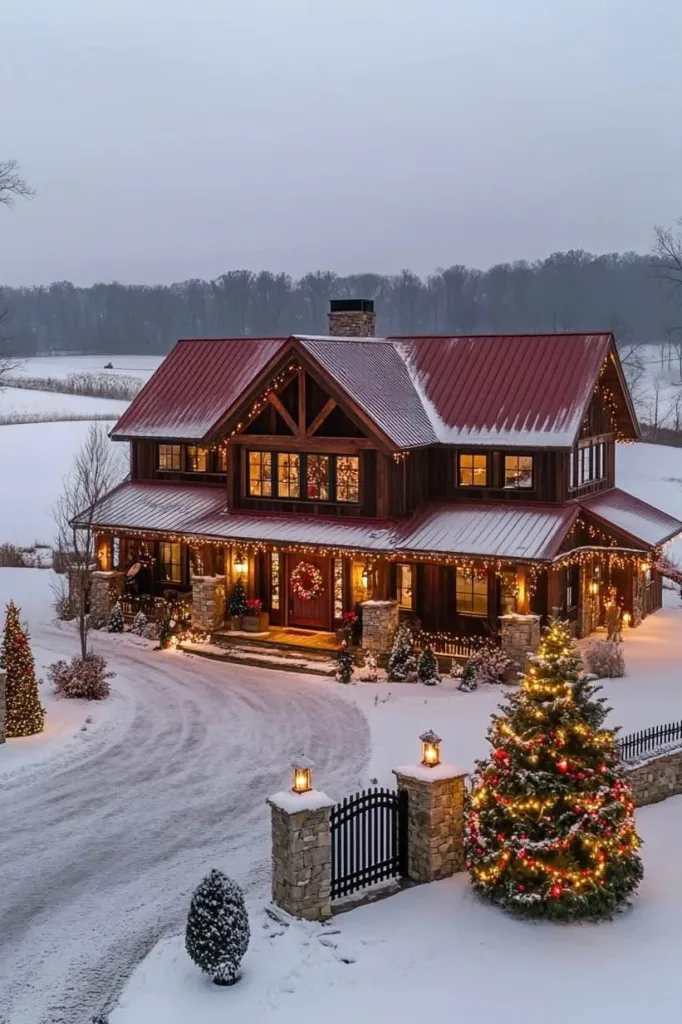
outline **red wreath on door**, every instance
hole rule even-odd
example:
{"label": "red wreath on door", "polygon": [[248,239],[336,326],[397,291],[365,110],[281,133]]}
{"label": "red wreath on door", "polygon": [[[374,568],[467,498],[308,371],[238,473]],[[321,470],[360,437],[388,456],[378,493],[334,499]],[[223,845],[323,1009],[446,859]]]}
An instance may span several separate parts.
{"label": "red wreath on door", "polygon": [[294,569],[291,574],[290,581],[291,590],[297,599],[307,602],[317,599],[323,592],[323,576],[318,567],[311,563],[302,561]]}

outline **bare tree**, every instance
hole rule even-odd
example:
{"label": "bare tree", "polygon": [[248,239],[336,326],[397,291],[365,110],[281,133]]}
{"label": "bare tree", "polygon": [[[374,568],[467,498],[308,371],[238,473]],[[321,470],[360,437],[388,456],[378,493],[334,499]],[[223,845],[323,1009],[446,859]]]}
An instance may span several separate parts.
{"label": "bare tree", "polygon": [[75,457],[71,472],[65,479],[62,492],[54,511],[57,528],[56,548],[62,565],[67,567],[70,574],[70,591],[75,601],[79,632],[82,658],[86,658],[88,651],[87,641],[90,624],[88,613],[91,589],[91,572],[96,559],[94,520],[97,506],[103,498],[124,476],[122,460],[115,453],[104,429],[91,423],[83,445]]}
{"label": "bare tree", "polygon": [[[0,204],[8,207],[12,206],[16,198],[33,198],[33,191],[20,174],[17,162],[13,160],[0,161]],[[0,390],[2,390],[3,384],[10,372],[16,365],[3,351],[7,340],[3,334],[3,325],[7,322],[8,316],[7,310],[0,310]]]}

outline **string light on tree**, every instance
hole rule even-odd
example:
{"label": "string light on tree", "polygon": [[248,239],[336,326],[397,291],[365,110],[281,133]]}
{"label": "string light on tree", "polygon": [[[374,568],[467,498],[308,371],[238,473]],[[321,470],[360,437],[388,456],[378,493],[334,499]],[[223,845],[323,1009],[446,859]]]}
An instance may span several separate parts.
{"label": "string light on tree", "polygon": [[22,628],[19,617],[19,609],[11,602],[7,605],[2,647],[0,654],[0,669],[6,670],[6,736],[10,738],[31,736],[44,730],[45,711],[39,700],[34,661],[27,632]]}

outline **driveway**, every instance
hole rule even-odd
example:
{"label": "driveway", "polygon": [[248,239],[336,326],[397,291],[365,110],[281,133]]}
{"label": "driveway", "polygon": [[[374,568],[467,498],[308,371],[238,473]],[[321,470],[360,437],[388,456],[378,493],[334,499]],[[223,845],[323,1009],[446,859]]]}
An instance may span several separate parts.
{"label": "driveway", "polygon": [[[241,882],[252,899],[269,898],[269,814],[264,802],[269,794],[287,785],[290,758],[301,749],[315,759],[317,783],[335,798],[348,793],[366,778],[370,742],[363,713],[336,694],[333,683],[295,675],[214,663],[195,657],[135,648],[129,640],[96,634],[96,646],[106,653],[117,676],[112,685],[125,697],[125,713],[70,754],[6,780],[0,789],[0,1021],[7,1024],[83,1024],[110,1006],[132,969],[161,937],[183,929],[191,891],[208,870],[218,866]],[[74,651],[74,638],[55,625],[34,632],[33,648],[54,658]]]}

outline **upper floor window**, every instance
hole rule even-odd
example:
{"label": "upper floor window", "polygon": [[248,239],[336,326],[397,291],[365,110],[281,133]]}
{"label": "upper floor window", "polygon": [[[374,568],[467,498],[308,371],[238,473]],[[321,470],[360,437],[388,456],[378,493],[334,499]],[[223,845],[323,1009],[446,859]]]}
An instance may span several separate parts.
{"label": "upper floor window", "polygon": [[478,574],[473,570],[457,568],[456,575],[456,607],[458,613],[467,615],[488,616],[488,583],[487,574]]}
{"label": "upper floor window", "polygon": [[162,580],[171,582],[182,583],[181,546],[179,542],[159,542],[159,559],[160,575]]}
{"label": "upper floor window", "polygon": [[526,455],[505,455],[505,482],[504,484],[505,488],[514,488],[533,489],[533,457]]}
{"label": "upper floor window", "polygon": [[271,497],[272,493],[272,452],[258,452],[250,451],[249,455],[248,472],[248,493],[253,496]]}
{"label": "upper floor window", "polygon": [[577,449],[577,456],[572,451],[570,462],[570,487],[580,487],[586,484],[604,479],[606,475],[606,451],[604,442],[584,444]]}
{"label": "upper floor window", "polygon": [[338,456],[336,460],[336,500],[340,502],[359,502],[359,456]]}
{"label": "upper floor window", "polygon": [[461,453],[458,456],[458,480],[459,486],[466,487],[485,487],[487,484],[487,457],[485,454]]}
{"label": "upper floor window", "polygon": [[300,456],[295,453],[277,453],[277,474],[278,496],[282,498],[300,498]]}
{"label": "upper floor window", "polygon": [[406,609],[413,609],[413,572],[411,564],[398,563],[396,567],[397,598],[399,606]]}
{"label": "upper floor window", "polygon": [[158,470],[180,471],[182,468],[182,445],[159,444],[158,449]]}
{"label": "upper floor window", "polygon": [[325,501],[329,499],[329,483],[330,461],[328,455],[307,455],[306,464],[306,493],[308,499]]}
{"label": "upper floor window", "polygon": [[188,472],[199,472],[203,473],[207,471],[208,465],[208,453],[207,449],[194,445],[189,445],[186,449],[186,468]]}

